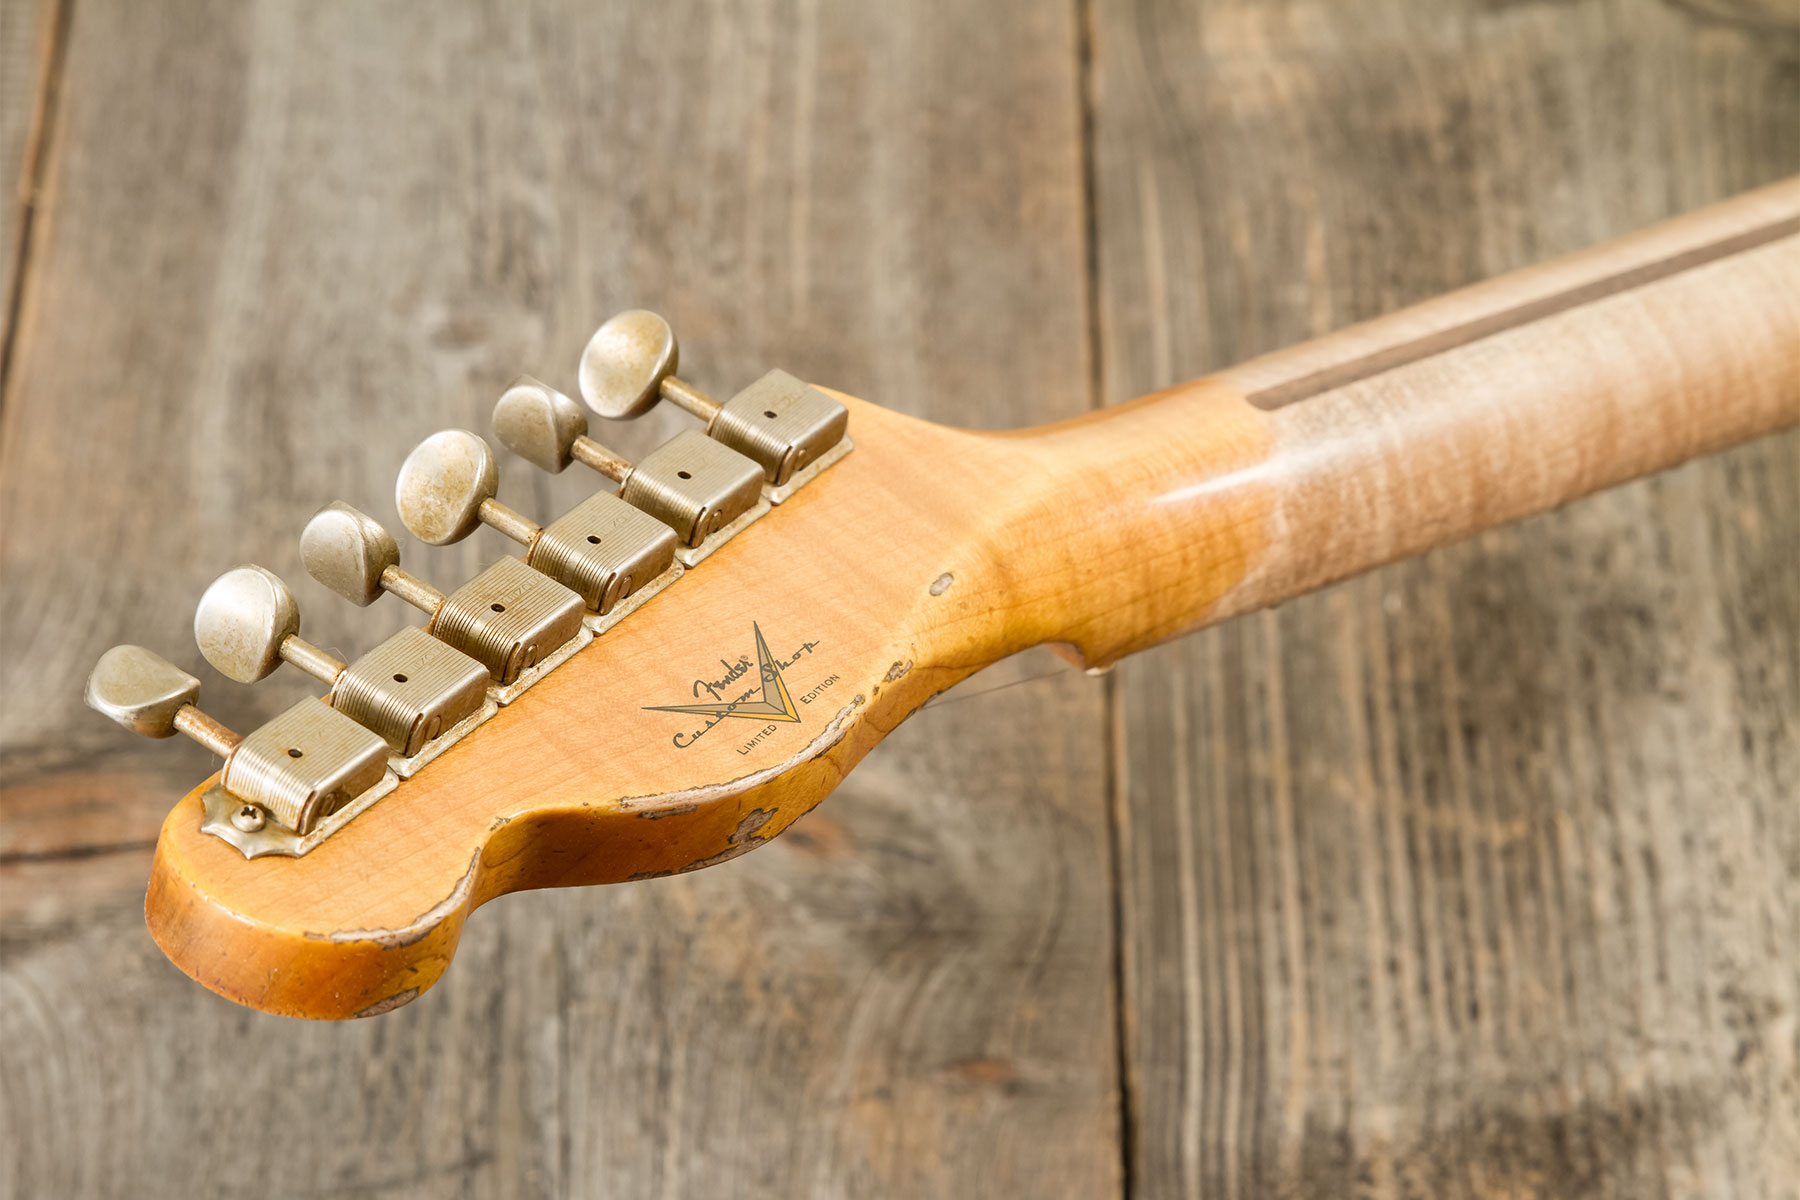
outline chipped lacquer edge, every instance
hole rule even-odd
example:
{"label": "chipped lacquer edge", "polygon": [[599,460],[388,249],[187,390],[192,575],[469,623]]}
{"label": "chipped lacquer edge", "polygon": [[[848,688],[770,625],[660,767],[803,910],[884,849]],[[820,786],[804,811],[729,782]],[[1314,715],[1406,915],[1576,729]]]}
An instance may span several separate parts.
{"label": "chipped lacquer edge", "polygon": [[[664,595],[539,684],[515,706],[313,852],[259,879],[235,852],[198,832],[196,792],[165,823],[149,898],[151,928],[172,959],[208,986],[251,1006],[304,1016],[351,1016],[428,986],[444,970],[468,910],[508,890],[642,878],[724,862],[773,837],[820,800],[875,743],[928,697],[993,661],[1037,643],[1065,644],[1090,669],[1226,616],[1268,606],[1352,574],[1800,421],[1800,181],[1789,181],[1606,246],[1333,336],[1329,355],[1306,346],[1059,425],[994,436],[944,429],[844,397],[858,449]],[[831,669],[858,698],[800,747],[781,735],[672,755],[646,741],[647,713],[689,712],[667,665],[721,630],[755,623],[830,645]]]}
{"label": "chipped lacquer edge", "polygon": [[[297,930],[274,926],[215,904],[182,879],[197,875],[181,856],[195,841],[180,835],[195,822],[194,806],[204,786],[178,804],[166,820],[145,905],[151,934],[165,953],[199,982],[229,999],[284,1015],[335,1018],[375,1015],[406,1003],[434,984],[449,964],[469,913],[493,898],[517,890],[638,880],[683,873],[727,862],[774,838],[824,798],[882,737],[885,726],[969,673],[965,670],[908,673],[857,696],[793,757],[724,784],[613,801],[603,805],[545,807],[497,819],[450,891],[403,924],[381,929]],[[545,846],[629,849],[622,855],[579,854],[573,866],[541,852]]]}
{"label": "chipped lacquer edge", "polygon": [[[771,839],[823,798],[886,733],[931,697],[996,659],[1045,641],[1070,644],[1089,664],[1110,662],[1150,631],[1192,625],[1245,574],[1263,537],[1264,488],[1229,489],[1170,504],[1136,544],[1111,539],[1084,555],[1071,585],[1071,542],[1125,517],[1116,481],[1088,468],[1095,455],[1129,457],[1135,470],[1231,473],[1269,450],[1262,416],[1227,388],[1194,385],[1107,414],[1021,434],[976,434],[929,425],[849,398],[859,448],[758,527],[666,593],[707,616],[688,624],[711,629],[714,604],[731,609],[734,589],[769,599],[767,584],[732,582],[736,563],[753,552],[783,563],[801,553],[843,561],[854,551],[865,575],[843,581],[824,571],[784,611],[825,622],[819,638],[846,647],[834,693],[850,697],[802,746],[728,765],[749,768],[694,788],[620,788],[604,748],[577,739],[581,775],[555,795],[505,796],[520,753],[495,740],[510,731],[582,729],[581,695],[602,673],[602,657],[648,637],[661,599],[584,651],[406,786],[426,805],[450,801],[491,815],[466,841],[453,874],[437,866],[387,892],[417,898],[379,928],[320,927],[288,917],[289,906],[196,834],[197,788],[164,823],[145,909],[153,935],[170,958],[201,983],[233,1000],[287,1015],[337,1018],[384,1010],[430,986],[447,966],[469,911],[507,891],[658,877],[726,862]],[[408,871],[425,847],[382,839],[398,812],[378,805],[304,860],[319,871],[302,889]],[[676,755],[659,769],[665,779],[706,777]],[[1169,569],[1187,577],[1181,589],[1150,586]],[[463,838],[463,833],[414,827],[410,837]],[[936,503],[895,504],[902,495],[937,496]],[[262,887],[260,907],[235,899]],[[405,790],[381,804],[413,803]]]}

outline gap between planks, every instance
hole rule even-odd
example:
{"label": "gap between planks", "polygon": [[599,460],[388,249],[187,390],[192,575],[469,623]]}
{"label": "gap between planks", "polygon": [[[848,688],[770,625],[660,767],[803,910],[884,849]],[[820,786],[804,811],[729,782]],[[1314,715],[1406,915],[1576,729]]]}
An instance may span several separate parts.
{"label": "gap between planks", "polygon": [[51,0],[41,14],[37,58],[39,66],[31,116],[28,123],[14,202],[18,215],[12,251],[13,267],[6,285],[6,310],[4,330],[0,335],[0,413],[4,413],[10,393],[11,371],[18,340],[31,262],[33,231],[44,181],[44,171],[54,130],[74,0]]}

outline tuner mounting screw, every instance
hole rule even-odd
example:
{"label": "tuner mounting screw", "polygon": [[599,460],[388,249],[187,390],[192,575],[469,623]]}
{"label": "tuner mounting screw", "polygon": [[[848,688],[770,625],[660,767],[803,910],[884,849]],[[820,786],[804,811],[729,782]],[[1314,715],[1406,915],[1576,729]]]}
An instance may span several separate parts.
{"label": "tuner mounting screw", "polygon": [[233,812],[231,818],[232,825],[244,833],[254,833],[262,830],[266,823],[266,815],[263,809],[257,805],[246,803]]}

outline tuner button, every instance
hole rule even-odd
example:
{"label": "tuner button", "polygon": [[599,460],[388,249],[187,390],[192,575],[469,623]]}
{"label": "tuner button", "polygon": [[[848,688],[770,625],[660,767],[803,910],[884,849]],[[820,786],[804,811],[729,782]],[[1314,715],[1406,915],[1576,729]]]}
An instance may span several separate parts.
{"label": "tuner button", "polygon": [[281,578],[258,565],[244,565],[224,573],[209,586],[201,598],[194,618],[194,636],[206,661],[226,676],[241,683],[253,683],[266,677],[281,665],[283,641],[299,632],[299,611],[293,594]]}
{"label": "tuner button", "polygon": [[396,486],[396,503],[403,524],[415,536],[432,545],[445,545],[462,540],[480,525],[482,504],[495,496],[498,484],[497,464],[485,440],[466,430],[446,430],[428,437],[409,454],[400,471]]}
{"label": "tuner button", "polygon": [[621,419],[639,416],[658,400],[663,382],[677,370],[679,351],[674,331],[662,316],[640,309],[622,312],[603,323],[582,352],[579,370],[580,389],[587,406],[604,418]]}
{"label": "tuner button", "polygon": [[383,593],[382,577],[389,567],[398,567],[399,553],[396,541],[379,523],[353,507],[340,501],[321,508],[309,521],[301,537],[301,555],[307,571],[316,580],[359,606],[368,606]]}
{"label": "tuner button", "polygon": [[175,720],[177,712],[198,700],[200,681],[146,648],[127,644],[113,647],[104,653],[87,680],[85,697],[88,705],[122,726],[149,737],[172,737],[177,731]]}
{"label": "tuner button", "polygon": [[573,446],[588,431],[586,418],[574,401],[555,389],[529,376],[520,376],[504,392],[494,408],[493,424],[496,435],[504,446],[546,472],[559,473],[573,461]]}

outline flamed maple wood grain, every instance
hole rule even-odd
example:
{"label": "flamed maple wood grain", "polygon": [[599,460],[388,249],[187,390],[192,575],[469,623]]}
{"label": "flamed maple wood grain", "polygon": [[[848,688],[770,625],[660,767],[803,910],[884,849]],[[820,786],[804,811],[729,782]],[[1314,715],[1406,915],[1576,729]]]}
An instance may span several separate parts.
{"label": "flamed maple wood grain", "polygon": [[[848,399],[858,449],[401,788],[301,860],[250,860],[200,829],[197,791],[165,821],[146,908],[152,932],[177,965],[232,1000],[301,1017],[367,1015],[415,997],[445,970],[466,914],[487,899],[521,888],[636,880],[717,865],[771,839],[820,801],[885,734],[929,698],[990,663],[1050,641],[1097,667],[1217,619],[1281,602],[1332,581],[1800,421],[1800,179],[1772,186],[1615,246],[1438,302],[1434,310],[1336,336],[1337,361],[1306,348],[1289,352],[1303,373],[1351,380],[1267,410],[1255,406],[1225,373],[1060,425],[1002,436],[950,431]],[[791,737],[750,738],[759,722],[715,721],[647,706],[736,696],[754,677],[703,690],[755,628],[763,632],[804,712]],[[1393,335],[1438,325],[1491,330],[1362,377],[1341,369]],[[1605,285],[1659,258],[1676,265],[1630,288]],[[1536,304],[1546,278],[1570,301]],[[1246,373],[1279,376],[1282,363],[1268,360]]]}
{"label": "flamed maple wood grain", "polygon": [[[1788,1197],[1800,1172],[1800,1081],[1792,1051],[1800,848],[1800,579],[1800,439],[1790,432],[1540,516],[1124,660],[1116,673],[1129,1188],[1136,1197]],[[1800,31],[1792,4],[1615,0],[1512,4],[1371,0],[1342,4],[1096,2],[1095,170],[1105,396],[1112,403],[1318,337],[1800,172]]]}
{"label": "flamed maple wood grain", "polygon": [[[1104,874],[1095,855],[1099,692],[1069,676],[928,709],[855,773],[835,801],[742,864],[599,893],[535,893],[485,911],[442,985],[382,1021],[330,1026],[257,1020],[193,989],[143,938],[139,897],[164,799],[204,772],[203,753],[124,740],[53,686],[121,637],[184,648],[186,608],[219,565],[289,545],[293,516],[328,492],[379,500],[400,447],[445,420],[473,423],[507,371],[578,348],[586,311],[641,300],[666,308],[723,386],[774,361],[941,420],[1007,428],[1080,408],[1079,256],[1059,215],[1078,211],[1073,140],[1058,132],[1078,48],[1060,9],[965,24],[790,8],[646,6],[631,20],[519,5],[532,23],[354,19],[326,5],[296,29],[280,6],[129,25],[102,3],[82,4],[69,139],[119,151],[54,177],[63,251],[38,254],[37,378],[7,393],[7,512],[47,478],[70,542],[107,544],[104,563],[44,560],[8,521],[6,689],[4,1191],[15,1195],[648,1194],[1106,1194],[1106,1155],[1123,1153],[1133,1195],[1775,1194],[1796,1175],[1792,1054],[1785,1056],[1794,826],[1779,783],[1795,777],[1797,460],[1789,435],[1127,660],[1118,676],[1125,1097],[1106,1097]],[[1350,5],[1094,4],[1089,26],[1102,379],[1114,402],[1643,224],[1799,168],[1790,6],[1765,1],[1492,5],[1361,0]],[[63,455],[26,431],[73,394],[163,414],[135,435],[177,453],[159,470]],[[211,284],[222,231],[235,256],[273,235],[302,257],[211,296],[233,319],[237,366],[194,371],[184,307]],[[60,320],[90,293],[153,318],[134,371],[115,375],[114,335]],[[193,505],[184,428],[227,433],[259,456]],[[340,612],[281,561],[330,643],[356,650],[399,614]],[[183,498],[180,522],[94,509],[84,479]],[[277,678],[259,691],[208,688],[244,724],[303,691]],[[242,1112],[261,1112],[317,1155],[233,1136]],[[75,620],[34,616],[78,577],[90,598]],[[559,284],[555,256],[607,261],[576,285]],[[320,178],[362,188],[358,207],[320,204]],[[635,113],[624,137],[592,138],[599,111]],[[828,296],[832,336],[808,332],[806,298]],[[407,297],[460,295],[440,327]],[[300,199],[271,215],[251,180]],[[541,176],[581,202],[535,204]],[[807,172],[832,157],[858,166],[853,178]],[[473,163],[527,166],[498,186]],[[315,340],[322,312],[356,317]],[[505,136],[525,99],[537,125]],[[646,153],[654,135],[693,153]]]}

